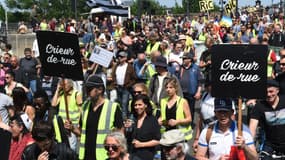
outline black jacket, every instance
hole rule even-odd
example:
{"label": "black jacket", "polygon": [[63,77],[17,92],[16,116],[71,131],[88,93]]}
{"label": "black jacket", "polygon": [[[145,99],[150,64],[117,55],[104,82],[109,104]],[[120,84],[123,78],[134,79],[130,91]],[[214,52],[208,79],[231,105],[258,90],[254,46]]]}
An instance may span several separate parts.
{"label": "black jacket", "polygon": [[[77,160],[78,158],[75,152],[66,146],[65,144],[61,143],[56,143],[56,141],[53,145],[52,149],[49,153],[49,160]],[[40,149],[37,145],[38,144],[34,143],[26,147],[22,155],[22,160],[37,160],[39,155],[41,154],[41,150]]]}

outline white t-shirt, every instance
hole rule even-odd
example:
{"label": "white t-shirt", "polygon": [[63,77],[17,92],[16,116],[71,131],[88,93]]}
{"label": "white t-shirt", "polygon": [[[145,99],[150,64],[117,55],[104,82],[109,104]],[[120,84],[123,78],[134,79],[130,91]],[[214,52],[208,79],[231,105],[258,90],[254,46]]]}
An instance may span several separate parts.
{"label": "white t-shirt", "polygon": [[205,92],[202,97],[202,100],[200,104],[201,110],[201,114],[204,120],[211,118],[215,116],[214,109],[214,100],[215,98],[210,95],[212,94]]}
{"label": "white t-shirt", "polygon": [[159,75],[157,76],[159,84],[158,86],[157,95],[157,102],[160,102],[160,94],[163,88],[164,88],[163,83],[163,81],[166,76],[166,75],[161,76]]}
{"label": "white t-shirt", "polygon": [[125,76],[127,68],[127,65],[129,64],[126,63],[122,65],[118,65],[116,71],[116,79],[117,85],[124,85]]}
{"label": "white t-shirt", "polygon": [[[215,124],[208,144],[206,139],[207,127],[203,129],[199,138],[198,143],[199,145],[204,147],[208,147],[209,153],[209,159],[212,160],[218,160],[221,156],[222,155],[226,154],[230,155],[231,146],[233,146],[235,141],[238,134],[237,122],[233,121],[229,130],[228,130],[224,133],[221,131],[216,122]],[[249,129],[247,126],[243,125],[243,130],[242,134],[245,140],[245,144],[248,145],[252,145],[255,143],[254,142]]]}

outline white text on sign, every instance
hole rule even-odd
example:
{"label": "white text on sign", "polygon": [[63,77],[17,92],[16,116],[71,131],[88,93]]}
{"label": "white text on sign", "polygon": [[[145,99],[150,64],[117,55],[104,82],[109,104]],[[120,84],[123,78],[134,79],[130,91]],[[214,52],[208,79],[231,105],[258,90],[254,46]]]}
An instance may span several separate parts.
{"label": "white text on sign", "polygon": [[260,77],[256,74],[249,74],[241,73],[238,75],[236,75],[229,72],[232,71],[256,71],[260,68],[258,63],[254,61],[249,63],[240,62],[239,60],[234,61],[228,60],[230,59],[226,59],[221,63],[220,70],[228,71],[227,72],[221,75],[219,79],[220,81],[227,82],[232,82],[236,80],[238,80],[241,82],[256,82],[260,80]]}

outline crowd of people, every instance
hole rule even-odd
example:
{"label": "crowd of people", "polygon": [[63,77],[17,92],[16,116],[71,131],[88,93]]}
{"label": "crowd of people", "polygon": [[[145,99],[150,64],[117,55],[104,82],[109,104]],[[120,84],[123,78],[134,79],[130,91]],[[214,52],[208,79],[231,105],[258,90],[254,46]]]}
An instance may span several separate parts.
{"label": "crowd of people", "polygon": [[[284,15],[280,13],[269,14],[266,10],[261,17],[255,13],[249,13],[245,11],[238,17],[232,17],[232,25],[222,21],[222,17],[199,15],[194,17],[190,20],[180,16],[163,16],[153,17],[151,22],[144,17],[139,20],[133,17],[121,23],[106,17],[90,17],[78,20],[52,19],[48,22],[45,18],[41,22],[33,21],[33,30],[45,30],[67,32],[77,34],[80,41],[80,53],[84,77],[84,81],[77,81],[44,75],[39,57],[40,56],[36,39],[34,45],[24,49],[22,58],[13,53],[11,45],[7,44],[1,53],[0,86],[0,132],[11,132],[11,138],[9,160],[31,159],[44,160],[50,159],[111,160],[149,160],[158,159],[177,160],[208,159],[231,159],[233,150],[242,150],[244,158],[251,160],[259,159],[258,150],[263,159],[271,159],[273,155],[278,156],[285,155],[285,137],[283,133],[285,129],[285,99],[283,95],[285,91],[285,50]],[[235,116],[237,115],[235,100],[224,98],[216,98],[211,95],[212,76],[211,47],[224,43],[231,44],[268,45],[267,72],[267,97],[262,100],[248,100],[244,102],[249,106],[254,106],[248,114],[249,123],[242,126],[242,135],[239,135]],[[95,45],[114,53],[114,57],[109,67],[105,68],[88,60],[93,50]],[[201,55],[196,52],[196,40],[204,43],[206,48]],[[262,134],[266,138],[256,145],[255,137]],[[200,106],[198,119],[194,119],[195,115],[195,104]],[[194,138],[193,144],[188,143]],[[263,131],[257,134],[256,130]]]}

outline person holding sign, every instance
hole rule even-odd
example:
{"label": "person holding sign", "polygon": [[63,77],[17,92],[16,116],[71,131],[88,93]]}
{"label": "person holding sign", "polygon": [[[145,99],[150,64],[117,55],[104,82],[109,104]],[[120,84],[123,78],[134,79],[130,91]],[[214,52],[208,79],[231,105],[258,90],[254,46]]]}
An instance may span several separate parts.
{"label": "person holding sign", "polygon": [[[248,128],[244,124],[242,127],[242,136],[239,136],[238,133],[237,123],[230,118],[234,112],[232,108],[232,101],[229,99],[215,98],[214,103],[215,107],[214,109],[217,120],[213,125],[210,125],[204,129],[202,131],[199,138],[198,145],[198,149],[196,155],[197,160],[212,159],[219,159],[221,160],[233,158],[232,156],[234,146],[238,146],[237,150],[243,151],[244,155],[247,160],[256,160],[258,157],[254,143],[253,138]],[[209,157],[207,157],[207,152],[209,153]]]}
{"label": "person holding sign", "polygon": [[[80,109],[82,102],[82,96],[78,91],[73,88],[73,81],[70,79],[63,79],[65,80],[60,80],[58,84],[57,89],[52,100],[52,104],[53,108],[58,106],[58,114],[63,120],[64,121],[69,120],[67,121],[71,121],[74,126],[78,126],[79,124],[80,113]],[[74,150],[76,150],[77,140],[75,135],[71,134],[69,138],[70,147]],[[67,101],[69,114],[67,117],[65,104],[65,99],[66,98]],[[66,93],[66,97],[65,98],[64,91],[64,89]]]}

